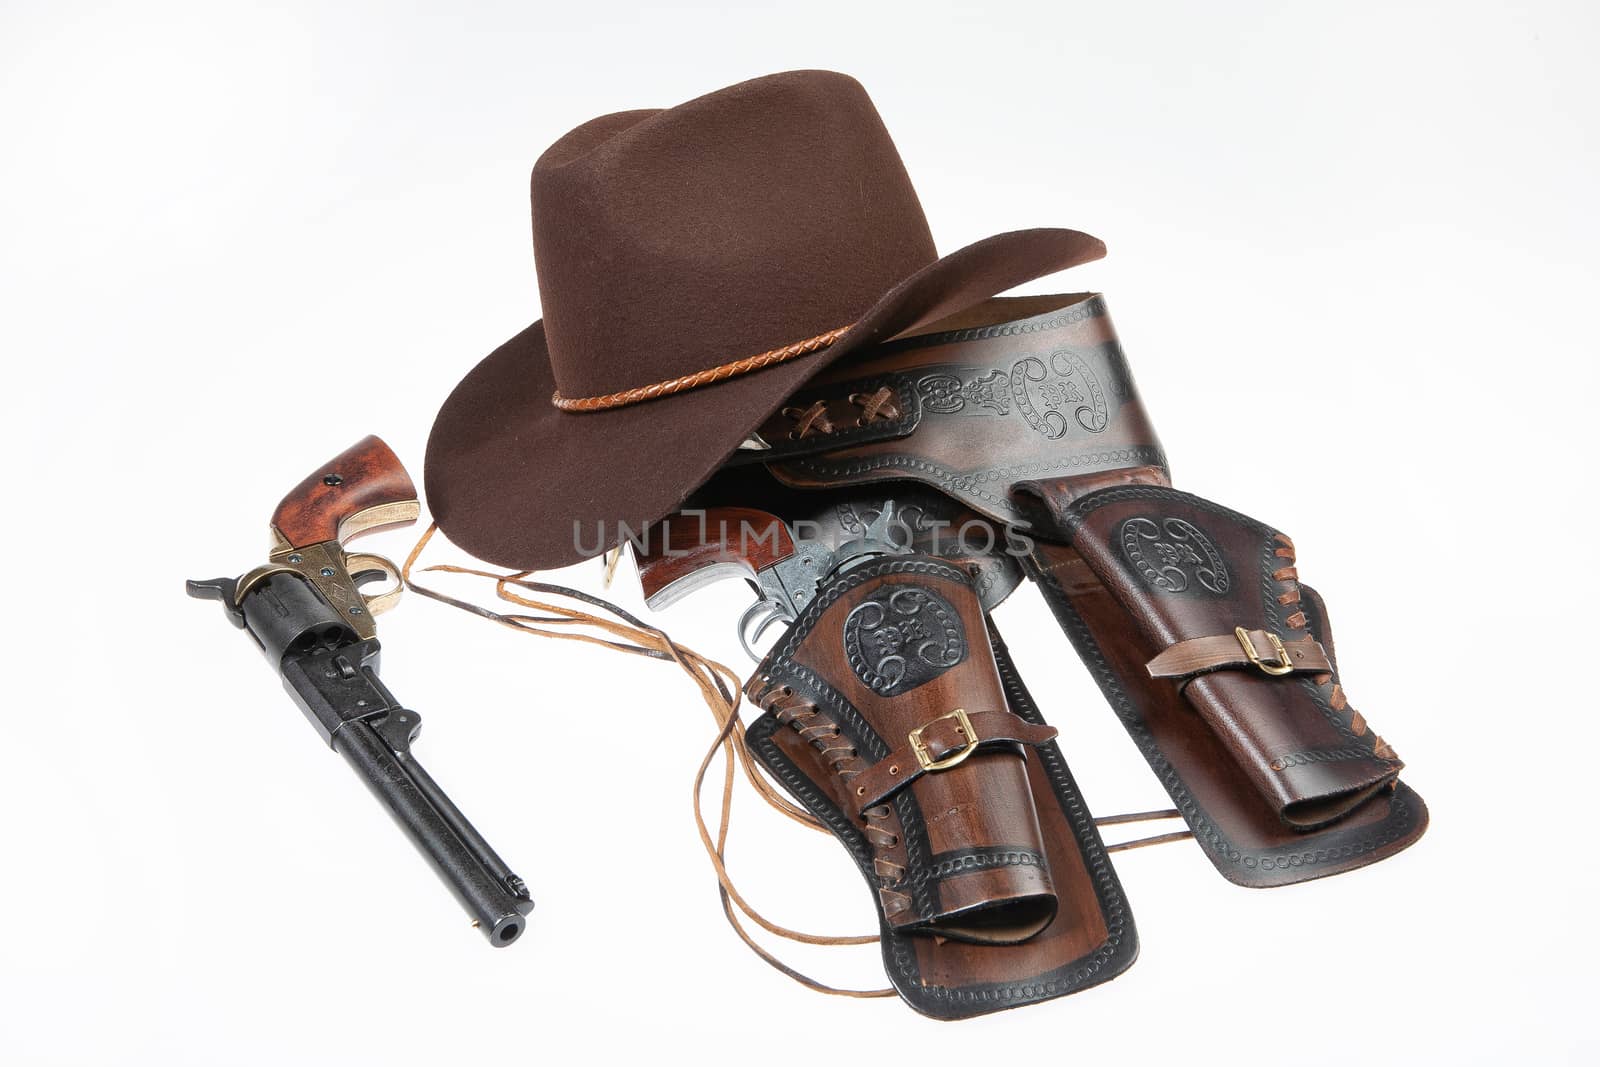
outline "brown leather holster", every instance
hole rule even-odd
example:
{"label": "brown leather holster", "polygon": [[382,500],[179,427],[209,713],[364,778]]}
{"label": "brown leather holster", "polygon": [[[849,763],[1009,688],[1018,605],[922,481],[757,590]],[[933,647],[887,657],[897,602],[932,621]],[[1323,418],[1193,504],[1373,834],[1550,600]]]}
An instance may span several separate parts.
{"label": "brown leather holster", "polygon": [[921,1012],[954,1019],[1071,993],[1114,977],[1133,962],[1138,942],[1103,847],[1053,738],[991,633],[967,570],[929,556],[906,554],[869,559],[832,577],[760,666],[745,690],[765,713],[747,729],[747,745],[769,772],[832,831],[854,857],[875,894],[887,974],[901,995]]}
{"label": "brown leather holster", "polygon": [[893,498],[897,481],[931,487],[973,512],[980,529],[947,532],[967,555],[975,535],[1019,558],[1213,862],[1231,881],[1258,886],[1286,884],[1358,867],[1399,851],[1420,837],[1428,816],[1419,796],[1398,782],[1401,760],[1349,703],[1338,675],[1325,613],[1316,594],[1299,582],[1292,542],[1277,530],[1171,486],[1165,454],[1145,411],[1099,295],[1080,295],[992,300],[933,332],[889,343],[828,370],[760,428],[765,449],[745,450],[737,463],[760,462],[791,490],[865,489]]}
{"label": "brown leather holster", "polygon": [[1395,782],[1402,764],[1390,747],[1345,703],[1329,654],[1310,629],[1291,540],[1271,528],[1198,497],[1165,487],[1130,486],[1099,490],[1065,507],[1055,518],[1086,567],[1127,616],[1125,640],[1154,653],[1143,666],[1152,683],[1176,686],[1217,738],[1228,759],[1286,824],[1303,831],[1331,824]]}

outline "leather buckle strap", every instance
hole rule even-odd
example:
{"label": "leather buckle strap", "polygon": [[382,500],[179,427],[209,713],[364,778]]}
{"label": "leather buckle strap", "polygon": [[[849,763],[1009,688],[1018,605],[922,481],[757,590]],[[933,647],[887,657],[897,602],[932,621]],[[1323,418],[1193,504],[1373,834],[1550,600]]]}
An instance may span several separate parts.
{"label": "leather buckle strap", "polygon": [[1276,663],[1270,664],[1264,661],[1256,649],[1249,632],[1243,626],[1236,626],[1234,633],[1249,662],[1264,673],[1273,676],[1281,676],[1291,673],[1295,668],[1281,638],[1274,632],[1266,631],[1266,636],[1276,657]]}
{"label": "leather buckle strap", "polygon": [[[978,741],[970,720],[964,708],[958,708],[913,730],[908,735],[908,741],[920,767],[926,772],[942,771],[959,765],[976,749]],[[954,754],[940,758],[933,758],[929,745],[923,740],[924,732],[937,723],[952,718],[956,721],[955,733],[967,738],[965,742]]]}
{"label": "leather buckle strap", "polygon": [[1237,626],[1231,634],[1221,634],[1180,641],[1170,646],[1148,661],[1146,667],[1150,677],[1186,680],[1197,675],[1220,669],[1254,668],[1269,676],[1279,677],[1295,673],[1330,674],[1334,670],[1323,646],[1312,637],[1307,636],[1286,641],[1276,633]]}
{"label": "leather buckle strap", "polygon": [[951,770],[964,762],[982,746],[1000,743],[1038,745],[1054,739],[1058,733],[1053,727],[1029,723],[1007,710],[970,712],[958,707],[925,723],[908,734],[907,743],[853,777],[850,782],[857,815],[889,798],[924,775]]}

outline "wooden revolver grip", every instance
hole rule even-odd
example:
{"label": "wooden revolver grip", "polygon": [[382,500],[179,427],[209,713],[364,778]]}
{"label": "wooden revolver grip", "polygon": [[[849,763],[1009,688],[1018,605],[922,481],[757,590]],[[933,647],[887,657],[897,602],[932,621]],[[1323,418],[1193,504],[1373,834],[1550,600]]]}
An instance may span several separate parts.
{"label": "wooden revolver grip", "polygon": [[272,517],[272,525],[290,547],[299,548],[332,540],[344,541],[368,530],[412,524],[421,512],[418,495],[413,482],[396,455],[378,436],[369,435],[305,478],[278,505]]}
{"label": "wooden revolver grip", "polygon": [[742,563],[754,574],[794,554],[796,548],[787,527],[776,516],[752,508],[726,507],[691,513],[675,513],[651,529],[645,548],[636,548],[637,565],[643,591],[647,599],[657,596],[664,589],[710,566]]}

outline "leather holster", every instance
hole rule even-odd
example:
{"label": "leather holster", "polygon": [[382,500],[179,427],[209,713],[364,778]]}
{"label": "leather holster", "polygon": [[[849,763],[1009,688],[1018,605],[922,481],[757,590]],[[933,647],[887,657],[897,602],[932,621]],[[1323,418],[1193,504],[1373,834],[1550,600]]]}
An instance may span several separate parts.
{"label": "leather holster", "polygon": [[893,498],[897,483],[932,487],[992,524],[990,543],[1019,557],[1214,863],[1230,880],[1249,885],[1283,884],[1362,866],[1407,847],[1426,827],[1426,807],[1397,780],[1402,763],[1349,702],[1338,676],[1325,614],[1311,609],[1312,593],[1299,582],[1292,542],[1272,527],[1172,487],[1166,459],[1099,294],[993,300],[932,332],[891,342],[829,369],[760,429],[773,448],[741,452],[740,463],[763,461],[774,478],[793,490],[869,491]]}
{"label": "leather holster", "polygon": [[1113,977],[1132,961],[1137,943],[1102,845],[1046,726],[1011,671],[1009,686],[968,572],[940,559],[907,554],[867,560],[826,580],[817,597],[761,664],[745,691],[765,713],[747,731],[747,745],[770,773],[827,825],[856,860],[875,894],[888,976],[909,1003],[930,1015],[956,1018],[1070,993]]}

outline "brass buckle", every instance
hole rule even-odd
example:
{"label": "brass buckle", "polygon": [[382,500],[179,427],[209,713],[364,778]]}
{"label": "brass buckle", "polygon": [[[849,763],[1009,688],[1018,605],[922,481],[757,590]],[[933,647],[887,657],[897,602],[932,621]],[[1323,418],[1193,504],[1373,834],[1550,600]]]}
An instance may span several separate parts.
{"label": "brass buckle", "polygon": [[1247,630],[1241,626],[1236,626],[1235,634],[1249,662],[1266,674],[1273,676],[1281,676],[1289,674],[1294,670],[1294,666],[1282,641],[1277,634],[1268,631],[1267,636],[1273,652],[1278,660],[1278,664],[1269,664],[1263,660],[1255,648]]}
{"label": "brass buckle", "polygon": [[[951,768],[963,762],[977,747],[978,742],[970,720],[964,708],[957,708],[909,732],[908,739],[919,764],[924,771],[935,772]],[[927,745],[922,739],[923,732],[931,726],[946,719],[955,719],[959,730],[967,739],[962,748],[953,754],[939,759],[934,759]]]}

